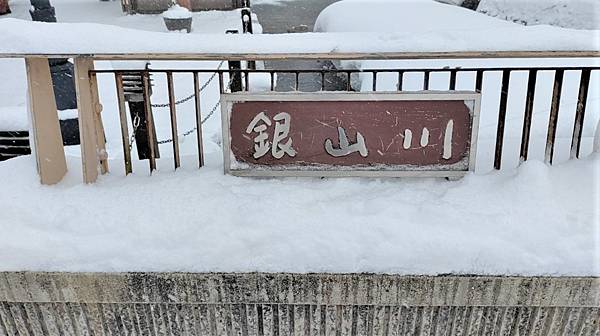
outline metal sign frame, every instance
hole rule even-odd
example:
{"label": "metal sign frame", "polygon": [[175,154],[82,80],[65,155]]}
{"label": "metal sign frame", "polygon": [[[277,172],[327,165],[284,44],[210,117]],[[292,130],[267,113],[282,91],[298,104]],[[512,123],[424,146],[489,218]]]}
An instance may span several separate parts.
{"label": "metal sign frame", "polygon": [[[480,109],[481,105],[481,94],[474,91],[419,91],[409,93],[387,92],[327,92],[305,93],[296,92],[266,93],[225,93],[221,95],[221,107],[224,167],[224,172],[231,175],[246,177],[376,177],[436,177],[459,178],[465,176],[467,172],[475,170]],[[232,159],[230,121],[232,108],[235,102],[260,102],[262,101],[370,101],[465,101],[470,110],[472,128],[471,132],[469,153],[467,170],[348,170],[344,169],[336,170],[323,170],[273,169],[266,170],[254,169],[232,169]]]}

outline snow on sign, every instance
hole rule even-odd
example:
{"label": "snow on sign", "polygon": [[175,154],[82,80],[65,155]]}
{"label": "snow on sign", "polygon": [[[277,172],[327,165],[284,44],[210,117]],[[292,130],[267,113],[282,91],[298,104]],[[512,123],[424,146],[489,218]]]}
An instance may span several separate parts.
{"label": "snow on sign", "polygon": [[239,176],[399,176],[424,176],[459,177],[474,169],[476,136],[480,95],[472,92],[454,92],[448,93],[275,93],[262,94],[242,93],[226,94],[222,95],[225,172]]}

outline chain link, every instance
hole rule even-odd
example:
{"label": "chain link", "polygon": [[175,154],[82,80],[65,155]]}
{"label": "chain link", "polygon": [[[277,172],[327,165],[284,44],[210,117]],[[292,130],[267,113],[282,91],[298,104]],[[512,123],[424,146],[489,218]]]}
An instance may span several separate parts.
{"label": "chain link", "polygon": [[134,142],[135,142],[135,136],[140,124],[141,119],[140,118],[138,114],[136,114],[133,120],[133,132],[130,138],[129,145],[129,150],[131,150]]}
{"label": "chain link", "polygon": [[[199,91],[202,92],[214,79],[217,76],[218,72],[214,72],[206,83],[202,85]],[[175,102],[175,105],[179,105],[184,103],[190,100],[195,97],[196,93],[192,93],[192,94],[186,97]],[[152,104],[151,106],[155,108],[160,108],[169,107],[171,103],[164,103],[162,104]],[[217,69],[218,70],[221,68],[225,61],[221,61],[218,66]]]}
{"label": "chain link", "polygon": [[[201,124],[202,125],[214,114],[220,105],[220,102],[217,102],[206,117],[202,119]],[[192,134],[197,131],[197,127],[195,127],[183,133],[179,136],[182,137],[186,137]],[[157,141],[158,145],[163,144],[172,143],[174,139],[167,139],[163,140]]]}
{"label": "chain link", "polygon": [[[201,124],[202,125],[214,114],[220,105],[220,101],[219,100],[211,110],[207,116],[202,119]],[[195,127],[182,134],[182,138],[190,135],[196,131],[197,131],[197,127]],[[173,143],[173,139],[166,139],[156,142],[160,145],[161,144]],[[232,79],[231,77],[225,89],[230,88],[233,81],[233,77]],[[206,84],[202,87],[206,87],[207,85]]]}

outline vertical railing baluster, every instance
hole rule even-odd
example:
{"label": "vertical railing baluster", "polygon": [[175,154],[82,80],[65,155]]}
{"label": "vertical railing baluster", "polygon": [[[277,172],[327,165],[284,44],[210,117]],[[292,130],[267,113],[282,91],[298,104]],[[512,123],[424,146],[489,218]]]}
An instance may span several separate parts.
{"label": "vertical railing baluster", "polygon": [[321,91],[325,91],[326,86],[325,83],[325,71],[321,71]]}
{"label": "vertical railing baluster", "polygon": [[[90,73],[94,68],[94,60],[90,57],[76,57],[75,60],[75,85],[77,93],[77,103],[78,111],[79,131],[81,146],[82,166],[84,183],[92,183],[96,182],[98,175],[99,153],[100,147],[98,146],[97,131],[98,130],[97,107],[95,106],[98,101],[95,96],[97,93],[94,82],[90,77]],[[34,139],[38,151],[43,151],[42,144],[52,144],[56,145],[55,128],[49,126],[55,126],[53,118],[55,116],[56,106],[54,97],[44,100],[47,105],[39,108],[49,114],[46,122],[53,125],[44,125],[49,127],[51,138],[46,138]],[[46,68],[37,63],[44,60],[40,58],[38,59],[28,59],[27,65],[38,69],[35,71],[42,71],[42,73],[32,73],[28,70],[31,91],[46,85]],[[43,164],[59,164],[56,167],[61,179],[64,174],[63,171],[64,153],[54,153],[53,157],[48,157]],[[40,161],[38,161],[38,166],[42,179],[42,183],[46,184]],[[40,120],[33,120],[34,126],[40,127]],[[38,158],[40,154],[35,151]],[[49,174],[54,174],[50,170]]]}
{"label": "vertical railing baluster", "polygon": [[345,72],[347,73],[347,88],[346,88],[349,93],[351,90],[351,72],[349,71]]}
{"label": "vertical railing baluster", "polygon": [[510,78],[511,73],[510,70],[504,70],[502,74],[502,82],[500,102],[497,130],[496,139],[495,154],[494,163],[494,167],[497,171],[501,169],[502,155],[504,137],[505,125],[507,110],[507,106],[509,90]]}
{"label": "vertical railing baluster", "polygon": [[425,71],[424,74],[424,79],[423,90],[429,90],[430,78],[430,71]]}
{"label": "vertical railing baluster", "polygon": [[179,150],[178,131],[177,126],[176,105],[172,72],[167,72],[167,78],[168,90],[169,102],[170,116],[171,126],[172,142],[174,158],[174,165],[175,169],[180,168],[180,155]]}
{"label": "vertical railing baluster", "polygon": [[295,73],[295,91],[299,91],[299,73],[297,70]]}
{"label": "vertical railing baluster", "polygon": [[373,80],[372,87],[372,91],[375,92],[377,91],[377,71],[373,71],[372,74],[372,82]]}
{"label": "vertical railing baluster", "polygon": [[483,83],[484,75],[484,70],[479,70],[476,72],[475,89],[476,91],[480,93],[482,92]]}
{"label": "vertical railing baluster", "polygon": [[228,61],[229,67],[229,74],[230,80],[228,84],[231,92],[239,92],[243,91],[242,74],[242,69],[240,61]]}
{"label": "vertical railing baluster", "polygon": [[562,89],[562,85],[564,76],[564,69],[557,69],[555,73],[555,77],[553,91],[551,107],[548,125],[548,131],[546,144],[545,157],[545,162],[552,164],[554,157],[554,151],[557,127],[559,109],[560,105],[560,101]]}
{"label": "vertical railing baluster", "polygon": [[152,109],[150,97],[150,80],[148,71],[144,71],[142,74],[143,80],[143,91],[145,107],[144,111],[146,119],[146,125],[148,141],[149,153],[149,158],[150,174],[156,169],[155,145],[154,132],[154,126],[152,113]]}
{"label": "vertical railing baluster", "polygon": [[403,83],[404,71],[398,71],[398,82],[397,89],[398,91],[402,91],[403,89]]}
{"label": "vertical railing baluster", "polygon": [[250,84],[249,75],[249,71],[246,71],[244,72],[245,76],[245,91],[248,92],[250,91]]}
{"label": "vertical railing baluster", "polygon": [[102,120],[102,105],[100,104],[100,100],[98,92],[98,84],[97,77],[96,73],[92,73],[90,72],[89,76],[90,80],[90,84],[92,95],[92,101],[94,108],[94,120],[96,128],[96,136],[98,151],[103,154],[99,156],[100,166],[102,174],[107,174],[109,171],[108,160],[108,156],[106,150],[106,137],[104,127]]}
{"label": "vertical railing baluster", "polygon": [[129,133],[127,121],[127,117],[125,97],[124,93],[122,73],[116,72],[115,74],[115,78],[117,93],[117,99],[119,112],[121,132],[122,138],[124,157],[125,171],[127,176],[132,173],[132,167],[131,154],[129,142]]}
{"label": "vertical railing baluster", "polygon": [[452,91],[456,90],[457,72],[457,71],[458,70],[454,69],[450,71],[449,88],[450,91]]}
{"label": "vertical railing baluster", "polygon": [[527,87],[527,92],[523,126],[521,143],[520,156],[520,161],[522,162],[528,160],[528,154],[530,138],[532,119],[536,87],[538,72],[539,71],[534,69],[529,71],[529,75]]}
{"label": "vertical railing baluster", "polygon": [[203,167],[204,165],[203,138],[202,125],[201,103],[201,99],[200,94],[201,94],[199,78],[199,74],[196,72],[193,73],[194,79],[195,105],[196,119],[197,142],[199,159],[199,168]]}
{"label": "vertical railing baluster", "polygon": [[219,77],[219,81],[220,93],[222,94],[226,92],[226,88],[224,86],[224,79],[223,72],[219,71],[218,76]]}
{"label": "vertical railing baluster", "polygon": [[590,81],[591,75],[591,69],[584,69],[581,73],[581,77],[579,86],[579,90],[577,106],[572,138],[571,146],[570,159],[580,158],[580,154],[581,140],[585,115]]}
{"label": "vertical railing baluster", "polygon": [[272,70],[270,73],[270,91],[274,91],[275,89],[275,74]]}

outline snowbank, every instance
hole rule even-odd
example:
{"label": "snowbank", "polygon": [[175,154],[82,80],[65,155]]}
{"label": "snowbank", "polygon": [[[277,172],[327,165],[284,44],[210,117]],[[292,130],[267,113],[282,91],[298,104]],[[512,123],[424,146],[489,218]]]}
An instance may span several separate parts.
{"label": "snowbank", "polygon": [[[417,35],[410,31],[348,33],[332,34],[285,34],[275,35],[175,34],[141,31],[105,25],[81,23],[41,23],[12,19],[0,19],[0,57],[4,54],[97,54],[134,53],[138,54],[157,53],[284,53],[297,52],[308,53],[337,52],[405,52],[450,51],[477,51],[520,50],[527,51],[550,50],[600,50],[600,44],[595,38],[598,32],[574,30],[540,26],[534,27],[524,27],[517,25],[474,30],[424,31]],[[463,9],[441,4],[434,4],[458,10]],[[323,28],[321,18],[317,23]],[[482,14],[485,19],[494,20]]]}
{"label": "snowbank", "polygon": [[477,10],[494,17],[527,25],[535,25],[544,24],[569,28],[584,29],[600,29],[600,6],[597,0],[522,0],[518,1],[512,0],[482,0]]}
{"label": "snowbank", "polygon": [[[29,123],[27,110],[27,106],[0,106],[0,131],[20,131],[29,129]],[[59,119],[64,120],[75,118],[77,118],[78,114],[77,110],[65,110],[61,111],[58,111]]]}
{"label": "snowbank", "polygon": [[[521,26],[471,11],[467,9],[436,2],[432,0],[346,0],[332,4],[321,12],[315,24],[315,31],[326,32],[385,32],[420,33],[436,32],[451,37],[478,31],[485,32],[491,41],[509,31],[521,35],[526,35],[528,30]],[[560,32],[560,29],[548,27],[549,31]],[[450,39],[442,45],[449,45],[452,39]]]}
{"label": "snowbank", "polygon": [[47,271],[164,271],[367,272],[413,274],[461,273],[467,274],[580,275],[600,275],[598,260],[600,253],[597,200],[599,156],[550,168],[540,162],[528,162],[519,169],[484,176],[468,175],[463,181],[383,179],[250,179],[222,175],[221,153],[213,152],[207,156],[208,167],[198,170],[193,167],[194,157],[184,157],[185,168],[175,173],[168,168],[151,177],[141,171],[127,178],[115,174],[102,177],[97,184],[90,186],[80,184],[77,159],[69,158],[70,172],[65,181],[54,187],[40,186],[35,175],[35,165],[31,156],[10,160],[0,165],[0,176],[4,189],[12,192],[0,194],[0,271],[42,270]]}

